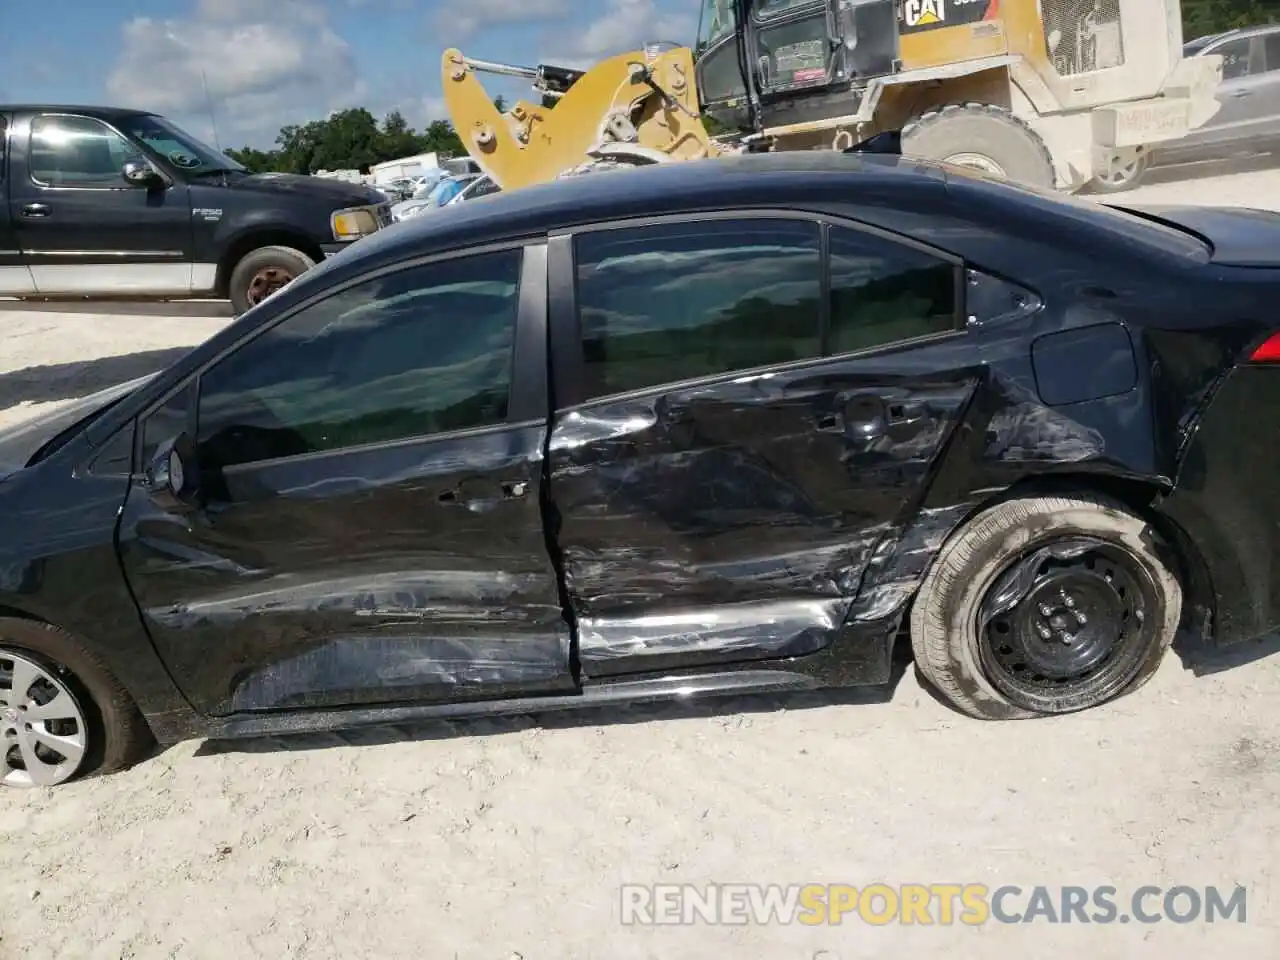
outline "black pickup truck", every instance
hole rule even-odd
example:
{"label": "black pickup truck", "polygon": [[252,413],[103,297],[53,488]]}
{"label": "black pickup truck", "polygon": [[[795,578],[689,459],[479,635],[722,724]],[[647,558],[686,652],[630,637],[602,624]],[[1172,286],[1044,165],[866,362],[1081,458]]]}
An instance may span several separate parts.
{"label": "black pickup truck", "polygon": [[104,107],[0,105],[0,284],[0,296],[24,298],[229,299],[238,315],[318,262],[390,222],[389,202],[379,192],[357,184],[290,174],[250,174],[243,166],[179,128],[165,117],[143,111]]}

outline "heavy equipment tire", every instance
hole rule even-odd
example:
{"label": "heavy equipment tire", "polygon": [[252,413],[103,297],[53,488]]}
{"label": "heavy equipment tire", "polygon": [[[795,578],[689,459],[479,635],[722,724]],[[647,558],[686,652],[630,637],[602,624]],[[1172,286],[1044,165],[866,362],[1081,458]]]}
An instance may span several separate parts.
{"label": "heavy equipment tire", "polygon": [[910,631],[915,662],[922,676],[961,712],[980,719],[1018,719],[1084,710],[1138,689],[1153,675],[1176,633],[1182,606],[1182,585],[1161,557],[1161,540],[1148,523],[1120,504],[1105,497],[1085,494],[1018,498],[1001,502],[976,515],[943,547],[922,584],[912,609]]}
{"label": "heavy equipment tire", "polygon": [[[60,629],[42,622],[0,617],[0,752],[0,783],[12,786],[53,786],[122,769],[142,760],[154,743],[150,729],[128,693],[101,659]],[[40,742],[32,733],[44,735],[40,775],[31,779],[30,772],[16,769],[23,761],[24,748],[33,751]],[[55,753],[78,746],[77,758],[61,752],[61,761],[48,751],[53,743],[63,744]],[[54,708],[49,716],[39,718],[43,708]]]}
{"label": "heavy equipment tire", "polygon": [[1054,189],[1056,178],[1052,158],[1043,141],[1026,123],[1004,108],[984,103],[969,102],[948,105],[928,111],[906,125],[902,131],[902,150],[904,154],[971,167],[1035,188]]}
{"label": "heavy equipment tire", "polygon": [[232,270],[229,282],[229,296],[234,312],[238,316],[264,300],[273,293],[282,288],[315,265],[315,261],[300,250],[283,246],[264,246],[251,251],[241,258]]}
{"label": "heavy equipment tire", "polygon": [[1144,151],[1130,164],[1106,178],[1095,176],[1088,181],[1088,192],[1098,194],[1114,194],[1131,190],[1138,186],[1145,176],[1151,164],[1151,156],[1149,152]]}

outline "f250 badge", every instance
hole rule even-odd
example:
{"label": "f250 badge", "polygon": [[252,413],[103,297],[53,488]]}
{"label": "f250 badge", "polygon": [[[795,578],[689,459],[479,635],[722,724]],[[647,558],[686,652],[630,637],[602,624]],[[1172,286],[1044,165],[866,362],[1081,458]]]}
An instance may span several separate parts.
{"label": "f250 badge", "polygon": [[210,222],[219,222],[224,212],[221,208],[193,208],[192,213],[193,217],[199,217]]}

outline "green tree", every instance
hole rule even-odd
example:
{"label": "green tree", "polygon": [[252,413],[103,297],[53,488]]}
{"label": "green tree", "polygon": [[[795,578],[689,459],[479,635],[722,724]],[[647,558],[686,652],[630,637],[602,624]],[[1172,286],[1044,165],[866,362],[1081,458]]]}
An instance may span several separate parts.
{"label": "green tree", "polygon": [[423,138],[410,128],[407,121],[399,111],[392,111],[383,121],[378,144],[379,161],[412,155],[421,151]]}
{"label": "green tree", "polygon": [[[267,150],[247,146],[228,150],[227,154],[254,173],[270,171],[309,174],[322,170],[356,169],[366,171],[375,163],[434,151],[441,160],[463,156],[467,152],[461,139],[449,120],[433,120],[420,132],[414,130],[400,111],[394,109],[379,122],[367,108],[352,108],[334,113],[326,119],[282,127],[276,136],[274,148]],[[493,103],[502,112],[508,107],[500,95]]]}
{"label": "green tree", "polygon": [[229,149],[225,151],[228,156],[245,166],[252,174],[277,170],[280,157],[278,151],[264,151],[252,147],[246,146],[239,149]]}
{"label": "green tree", "polygon": [[1188,40],[1198,37],[1222,32],[1239,27],[1258,25],[1280,21],[1280,6],[1272,0],[1182,0],[1182,14],[1184,38]]}

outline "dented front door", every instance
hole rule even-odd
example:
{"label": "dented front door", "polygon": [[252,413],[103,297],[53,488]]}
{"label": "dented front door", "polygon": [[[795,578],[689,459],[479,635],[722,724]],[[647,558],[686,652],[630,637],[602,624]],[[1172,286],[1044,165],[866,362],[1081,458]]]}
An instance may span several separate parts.
{"label": "dented front door", "polygon": [[198,436],[201,493],[198,504],[177,503],[135,476],[119,520],[119,550],[143,623],[176,681],[195,706],[210,714],[400,702],[433,702],[571,691],[575,686],[557,576],[546,545],[540,500],[546,432],[544,255],[539,248],[517,249],[421,266],[351,287],[301,311],[217,362],[192,386],[143,419],[138,462],[184,425]]}

